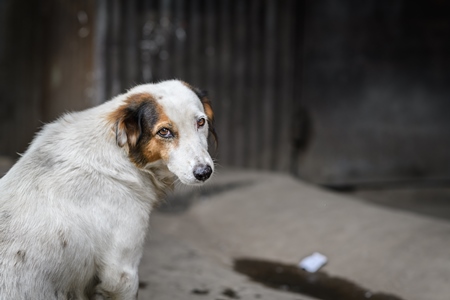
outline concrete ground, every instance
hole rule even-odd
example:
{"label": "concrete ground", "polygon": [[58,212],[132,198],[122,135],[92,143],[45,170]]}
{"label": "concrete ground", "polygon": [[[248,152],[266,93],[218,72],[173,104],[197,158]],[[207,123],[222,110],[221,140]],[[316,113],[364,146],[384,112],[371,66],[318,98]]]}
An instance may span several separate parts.
{"label": "concrete ground", "polygon": [[[206,254],[189,242],[164,233],[154,228],[149,236],[140,268],[140,283],[139,300],[192,300],[196,299],[215,300],[240,299],[247,300],[260,299],[299,300],[307,300],[312,298],[266,288],[250,281],[244,276],[234,272],[226,265]],[[154,227],[162,225],[165,221],[155,221]],[[189,234],[184,237],[189,239]]]}
{"label": "concrete ground", "polygon": [[[304,295],[274,290],[252,282],[244,276],[233,271],[233,260],[239,258],[255,258],[296,265],[300,259],[316,251],[325,254],[329,260],[321,271],[331,276],[336,276],[368,290],[397,296],[397,298],[383,298],[379,299],[448,300],[450,293],[450,222],[444,218],[438,218],[360,200],[354,197],[326,191],[281,174],[226,170],[219,170],[212,182],[203,188],[178,192],[152,215],[152,226],[141,267],[142,290],[139,299],[230,299],[233,295],[242,299],[311,299]],[[237,294],[226,293],[231,290]]]}
{"label": "concrete ground", "polygon": [[[314,299],[359,299],[448,300],[450,293],[450,193],[448,189],[434,190],[361,191],[351,194],[340,194],[324,190],[282,174],[252,172],[239,170],[218,170],[211,182],[204,187],[195,189],[185,188],[180,189],[152,214],[149,234],[140,268],[140,290],[139,299],[166,300],[210,299],[214,300],[245,299],[309,300]],[[300,259],[316,251],[328,256],[328,262],[317,275],[303,277],[304,283],[319,286],[319,291],[338,290],[344,287],[352,292],[358,289],[365,291],[362,298],[327,295],[314,298],[301,293],[292,293],[285,291],[289,283],[277,282],[278,289],[266,287],[233,270],[233,262],[239,258],[257,259],[280,263],[275,269],[277,273],[296,273],[282,264],[296,265]],[[9,168],[9,161],[0,159],[0,174]]]}

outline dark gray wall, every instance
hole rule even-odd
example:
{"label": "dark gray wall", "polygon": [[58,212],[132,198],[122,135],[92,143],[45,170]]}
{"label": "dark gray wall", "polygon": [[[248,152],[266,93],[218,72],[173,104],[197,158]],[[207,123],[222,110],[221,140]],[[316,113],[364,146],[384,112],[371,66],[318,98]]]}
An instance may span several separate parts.
{"label": "dark gray wall", "polygon": [[309,1],[307,13],[304,66],[304,92],[302,101],[311,114],[313,133],[310,146],[299,166],[300,174],[304,177],[317,182],[338,183],[393,178],[450,177],[450,3],[443,1],[323,1]]}
{"label": "dark gray wall", "polygon": [[0,4],[0,154],[14,155],[18,152],[22,152],[27,146],[36,129],[39,125],[41,109],[40,104],[40,91],[39,76],[41,51],[39,46],[40,32],[39,12],[39,7],[36,2],[31,2],[26,5],[17,1],[8,1],[2,0]]}
{"label": "dark gray wall", "polygon": [[22,1],[0,0],[0,145],[0,154],[15,157],[26,149],[34,134],[42,124],[53,120],[64,112],[83,109],[91,106],[96,92],[94,85],[94,26],[93,28],[95,2],[90,0],[76,1],[64,1],[52,0],[40,1],[26,0]]}

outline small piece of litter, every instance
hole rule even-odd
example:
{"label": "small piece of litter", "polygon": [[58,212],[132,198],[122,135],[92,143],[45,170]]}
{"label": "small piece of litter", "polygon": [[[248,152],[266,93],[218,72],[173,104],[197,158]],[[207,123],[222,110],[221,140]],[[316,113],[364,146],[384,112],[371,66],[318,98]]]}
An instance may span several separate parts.
{"label": "small piece of litter", "polygon": [[323,266],[327,263],[327,257],[317,252],[315,252],[311,255],[306,257],[300,261],[299,266],[301,268],[308,272],[313,273],[317,271]]}

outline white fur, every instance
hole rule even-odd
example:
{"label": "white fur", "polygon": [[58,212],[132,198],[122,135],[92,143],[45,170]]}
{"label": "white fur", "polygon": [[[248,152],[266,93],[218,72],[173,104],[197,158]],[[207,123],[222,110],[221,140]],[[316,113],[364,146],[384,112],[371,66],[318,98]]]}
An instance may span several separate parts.
{"label": "white fur", "polygon": [[[82,112],[68,114],[44,127],[21,158],[0,181],[0,299],[135,299],[138,291],[138,266],[152,206],[158,199],[157,190],[165,188],[165,181],[175,176],[188,185],[201,183],[194,178],[192,170],[197,164],[213,164],[207,150],[207,126],[197,129],[196,119],[206,117],[201,103],[195,93],[178,81],[168,81],[157,84],[150,84],[138,86],[106,103]],[[117,146],[113,125],[105,117],[123,104],[125,99],[131,95],[144,92],[155,95],[165,112],[180,129],[178,147],[171,149],[168,162],[158,161],[150,164],[144,169],[137,168],[129,159],[126,147]]]}

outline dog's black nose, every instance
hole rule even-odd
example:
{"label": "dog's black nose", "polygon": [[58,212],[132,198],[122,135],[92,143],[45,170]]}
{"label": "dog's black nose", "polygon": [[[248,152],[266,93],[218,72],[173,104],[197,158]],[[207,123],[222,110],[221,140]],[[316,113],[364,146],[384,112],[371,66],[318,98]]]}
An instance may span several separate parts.
{"label": "dog's black nose", "polygon": [[205,181],[211,176],[212,172],[212,168],[208,165],[199,165],[195,167],[193,173],[196,179],[200,181]]}

